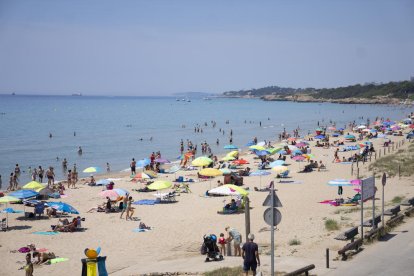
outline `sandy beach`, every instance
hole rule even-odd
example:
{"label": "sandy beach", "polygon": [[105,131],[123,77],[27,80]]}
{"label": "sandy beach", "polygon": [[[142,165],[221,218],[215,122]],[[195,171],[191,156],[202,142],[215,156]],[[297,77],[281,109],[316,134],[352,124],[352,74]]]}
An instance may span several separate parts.
{"label": "sandy beach", "polygon": [[[180,171],[175,174],[159,174],[158,178],[173,181],[175,177],[181,176],[194,179],[198,182],[190,184],[191,193],[182,193],[177,197],[177,203],[149,205],[135,205],[135,215],[140,221],[129,221],[119,218],[120,213],[86,213],[90,209],[106,201],[99,194],[103,186],[94,187],[78,184],[76,189],[66,189],[67,197],[60,200],[74,206],[85,220],[82,225],[85,231],[70,233],[60,233],[52,236],[31,234],[37,231],[51,231],[50,225],[57,223],[57,218],[28,219],[22,218],[22,214],[9,214],[9,231],[0,233],[0,255],[2,259],[1,275],[24,275],[18,268],[24,265],[24,254],[11,252],[29,244],[34,244],[39,248],[44,248],[60,257],[69,258],[66,262],[35,267],[34,275],[79,275],[81,271],[81,258],[85,257],[83,252],[85,248],[102,247],[101,256],[107,256],[106,266],[110,275],[137,275],[159,272],[199,273],[221,267],[242,266],[241,257],[225,257],[223,261],[206,263],[200,252],[203,235],[213,233],[217,235],[225,232],[225,227],[230,226],[239,230],[245,240],[245,214],[221,215],[216,213],[224,206],[223,200],[229,201],[231,197],[204,197],[205,192],[211,187],[215,187],[218,180],[223,180],[223,176],[217,177],[210,181],[197,181],[197,171]],[[274,180],[278,195],[284,207],[278,208],[282,214],[282,220],[275,233],[276,249],[276,270],[288,272],[312,263],[316,265],[315,274],[324,274],[324,256],[326,247],[332,250],[332,258],[336,257],[336,251],[345,243],[334,239],[339,232],[359,223],[360,211],[347,212],[351,207],[335,207],[317,202],[337,198],[337,188],[328,186],[327,181],[334,179],[355,179],[356,175],[351,176],[351,164],[332,163],[335,147],[327,149],[314,147],[316,141],[311,141],[312,154],[327,166],[327,170],[308,173],[299,173],[308,162],[296,162],[288,157],[290,176],[296,183],[279,183],[273,171],[271,175],[260,177],[244,177],[244,188],[249,188],[251,227],[251,232],[255,234],[261,255],[263,272],[266,276],[270,267],[270,237],[269,226],[263,221],[263,213],[266,208],[262,204],[268,193],[255,191],[253,187],[264,187]],[[387,205],[395,196],[414,197],[413,177],[389,178],[386,188],[385,199]],[[98,179],[110,177],[117,179],[115,187],[129,190],[135,201],[143,199],[153,199],[156,192],[142,193],[131,190],[142,188],[143,184],[131,182],[129,173],[114,173],[107,175],[94,175]],[[254,155],[245,149],[240,156],[249,161],[249,167],[256,171],[259,162]],[[325,219],[334,219],[339,222],[342,230],[326,231],[324,223]],[[138,233],[132,231],[138,227],[139,222],[143,222],[154,228],[148,232]],[[359,165],[361,178],[371,176],[367,163]],[[352,187],[343,187],[343,198],[352,197],[356,193]],[[378,151],[383,149],[380,139],[373,139],[374,146]],[[392,141],[396,144],[405,139],[404,136],[392,136]],[[293,239],[300,240],[300,245],[290,246],[289,241]],[[347,158],[356,152],[338,153]],[[11,205],[18,210],[23,210],[23,205]],[[380,182],[377,178],[377,187],[380,188]],[[407,141],[401,148],[409,146]],[[368,209],[364,217],[369,218]],[[376,204],[380,208],[380,200]]]}

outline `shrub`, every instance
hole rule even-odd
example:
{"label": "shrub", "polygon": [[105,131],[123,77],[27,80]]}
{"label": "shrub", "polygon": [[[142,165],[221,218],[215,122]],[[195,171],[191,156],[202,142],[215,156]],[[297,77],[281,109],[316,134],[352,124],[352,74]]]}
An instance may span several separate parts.
{"label": "shrub", "polygon": [[325,226],[326,230],[330,231],[339,230],[340,228],[340,227],[337,221],[333,219],[329,219],[325,221]]}

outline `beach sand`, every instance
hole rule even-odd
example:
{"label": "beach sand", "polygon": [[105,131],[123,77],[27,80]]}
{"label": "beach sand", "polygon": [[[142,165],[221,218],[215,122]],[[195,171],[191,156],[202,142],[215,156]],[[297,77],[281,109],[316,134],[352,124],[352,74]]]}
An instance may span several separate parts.
{"label": "beach sand", "polygon": [[[221,177],[217,177],[211,181],[203,181],[190,184],[191,193],[177,196],[178,203],[152,205],[148,206],[135,205],[135,214],[140,220],[155,229],[142,233],[137,233],[132,230],[138,227],[139,221],[128,221],[119,218],[120,213],[85,213],[91,208],[106,201],[98,195],[103,187],[90,187],[77,184],[77,189],[66,190],[68,197],[61,199],[76,208],[85,219],[82,225],[86,231],[46,236],[31,234],[36,231],[51,231],[50,225],[57,223],[57,219],[20,219],[21,214],[8,214],[10,231],[0,233],[0,254],[2,261],[1,275],[22,275],[25,272],[16,270],[24,264],[24,254],[10,252],[33,242],[38,248],[46,248],[60,257],[69,258],[69,261],[35,268],[34,275],[81,275],[81,258],[85,257],[83,252],[85,248],[102,247],[101,256],[107,256],[106,266],[110,275],[137,275],[154,272],[202,272],[221,267],[242,266],[242,259],[238,257],[225,257],[223,261],[205,263],[200,251],[203,235],[213,233],[217,235],[225,232],[224,228],[228,225],[239,230],[245,239],[245,214],[221,215],[216,213],[223,208],[223,200],[229,201],[230,197],[203,197],[205,191],[214,186]],[[324,200],[337,198],[337,188],[328,186],[327,181],[338,178],[355,179],[355,175],[351,177],[351,165],[332,163],[335,148],[327,149],[312,147],[312,153],[317,161],[322,160],[327,166],[327,171],[304,173],[297,173],[307,162],[295,162],[288,157],[287,161],[289,165],[291,180],[301,181],[301,184],[279,184],[274,172],[268,176],[261,177],[261,187],[267,186],[271,180],[275,180],[277,193],[283,205],[279,210],[282,214],[282,220],[275,232],[276,252],[276,270],[288,272],[312,263],[317,267],[314,272],[320,274],[324,274],[325,248],[331,249],[331,257],[337,257],[336,251],[346,243],[333,239],[336,235],[354,225],[359,225],[360,211],[345,213],[337,210],[349,210],[355,207],[335,207],[317,202]],[[244,187],[249,187],[251,228],[251,232],[255,234],[261,252],[262,270],[267,276],[270,266],[270,235],[269,226],[264,222],[263,213],[267,207],[261,206],[268,193],[254,191],[253,187],[259,187],[260,177],[244,177]],[[396,196],[414,196],[413,178],[401,178],[395,177],[388,180],[385,195],[387,204]],[[121,178],[116,183],[115,188],[136,189],[144,186],[130,181],[128,173],[109,174],[114,178]],[[340,222],[341,230],[329,232],[325,228],[324,221],[330,218]],[[132,191],[133,200],[154,199],[153,193],[140,193]],[[249,168],[257,169],[258,160],[253,159],[254,155],[245,151],[242,157],[250,161]],[[175,176],[183,176],[195,179],[197,171],[180,171]],[[364,165],[360,163],[360,176],[365,177],[372,175],[367,170],[369,162]],[[343,198],[352,197],[355,193],[352,187],[344,187]],[[159,179],[173,180],[174,174],[166,175],[159,174]],[[291,239],[299,239],[302,244],[295,246],[288,245]],[[377,150],[384,150],[377,140],[375,146]],[[347,152],[338,155],[347,157],[356,152]],[[404,137],[391,137],[394,142],[400,141]],[[23,205],[13,205],[14,209],[23,210]],[[370,219],[368,209],[365,213],[365,219]],[[108,175],[98,175],[96,179],[107,177]],[[380,190],[381,183],[377,178],[377,186]],[[365,206],[372,207],[370,200]],[[380,210],[380,199],[376,205]],[[377,193],[379,200],[382,193]]]}

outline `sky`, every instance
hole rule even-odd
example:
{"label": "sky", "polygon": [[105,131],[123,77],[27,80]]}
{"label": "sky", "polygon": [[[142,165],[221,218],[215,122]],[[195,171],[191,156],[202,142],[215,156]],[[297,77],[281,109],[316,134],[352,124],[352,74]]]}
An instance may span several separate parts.
{"label": "sky", "polygon": [[86,95],[123,95],[127,96],[162,95],[191,91],[213,93],[221,93],[225,91],[258,88],[273,85],[298,88],[313,87],[317,88],[345,86],[358,83],[400,81],[414,76],[414,1],[380,0],[273,1],[189,0],[144,1],[74,0],[0,0],[0,93],[41,94],[69,95],[73,93],[82,93]]}

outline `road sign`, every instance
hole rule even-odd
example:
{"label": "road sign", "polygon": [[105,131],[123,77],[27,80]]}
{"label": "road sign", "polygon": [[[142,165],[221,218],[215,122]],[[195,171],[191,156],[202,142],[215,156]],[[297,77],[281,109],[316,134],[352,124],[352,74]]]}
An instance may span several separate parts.
{"label": "road sign", "polygon": [[362,180],[362,201],[373,198],[375,195],[375,179],[373,176]]}
{"label": "road sign", "polygon": [[[271,226],[272,226],[272,207],[268,208],[267,208],[264,213],[264,219],[267,224]],[[280,211],[275,208],[273,208],[274,210],[274,226],[278,225],[281,221],[282,216],[280,212]]]}
{"label": "road sign", "polygon": [[386,178],[386,173],[383,173],[382,180],[382,185],[385,186],[387,177]]}
{"label": "road sign", "polygon": [[274,200],[272,205],[272,190],[266,198],[264,202],[263,201],[263,206],[276,207],[282,207],[282,205],[279,199],[274,190],[273,191],[273,196]]}

